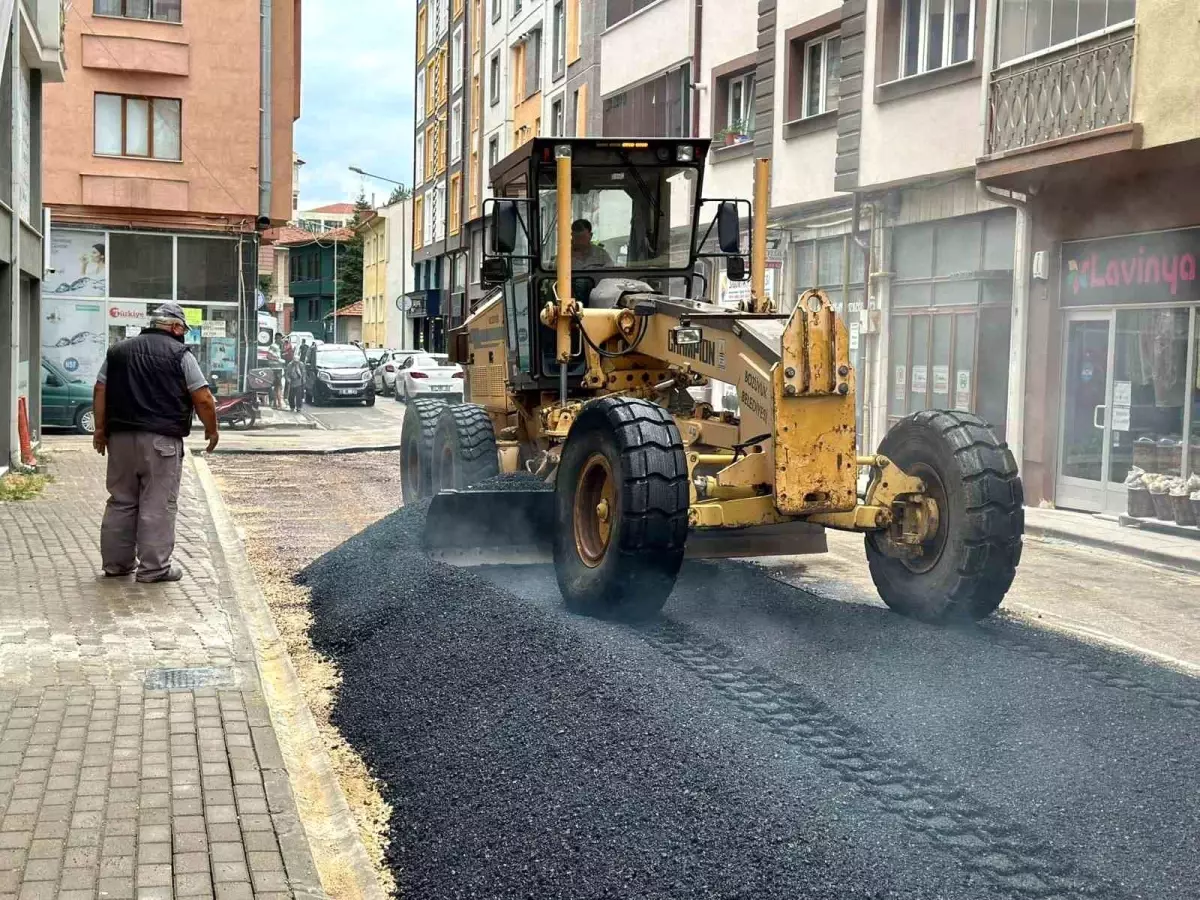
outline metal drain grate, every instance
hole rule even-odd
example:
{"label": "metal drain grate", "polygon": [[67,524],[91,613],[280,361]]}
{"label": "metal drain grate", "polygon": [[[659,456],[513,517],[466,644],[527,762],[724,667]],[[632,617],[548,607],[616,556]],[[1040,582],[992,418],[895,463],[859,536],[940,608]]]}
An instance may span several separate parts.
{"label": "metal drain grate", "polygon": [[230,687],[235,684],[232,669],[220,667],[203,667],[197,668],[158,669],[148,671],[144,680],[144,687],[148,690],[180,691],[216,687]]}

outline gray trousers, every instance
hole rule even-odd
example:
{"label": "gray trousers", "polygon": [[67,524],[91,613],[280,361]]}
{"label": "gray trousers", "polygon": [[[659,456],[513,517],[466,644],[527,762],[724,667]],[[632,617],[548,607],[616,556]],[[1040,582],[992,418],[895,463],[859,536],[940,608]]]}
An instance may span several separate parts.
{"label": "gray trousers", "polygon": [[175,543],[175,527],[178,495],[184,457],[184,444],[182,440],[146,432],[119,432],[108,435],[107,460],[107,487],[109,495],[101,527],[101,553],[104,572],[114,575],[137,571],[138,580],[152,580],[168,571]]}

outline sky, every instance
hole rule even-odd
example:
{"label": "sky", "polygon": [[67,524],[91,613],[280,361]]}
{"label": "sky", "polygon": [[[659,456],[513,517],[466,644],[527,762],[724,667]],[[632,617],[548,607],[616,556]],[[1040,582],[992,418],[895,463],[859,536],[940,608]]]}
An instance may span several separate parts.
{"label": "sky", "polygon": [[300,169],[300,209],[309,209],[326,204],[354,200],[362,189],[369,200],[373,191],[379,204],[385,202],[394,185],[350,173],[349,165],[408,184],[412,177],[413,109],[414,0],[305,0],[302,7],[302,112],[294,130],[294,149],[307,164]]}

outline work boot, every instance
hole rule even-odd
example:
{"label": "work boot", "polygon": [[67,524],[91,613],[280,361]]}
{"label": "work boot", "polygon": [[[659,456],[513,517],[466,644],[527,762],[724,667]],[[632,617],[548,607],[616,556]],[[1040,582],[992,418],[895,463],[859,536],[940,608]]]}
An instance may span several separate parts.
{"label": "work boot", "polygon": [[168,570],[156,576],[146,578],[138,577],[137,580],[140,583],[156,583],[177,582],[181,580],[183,576],[183,570],[177,565],[171,565]]}

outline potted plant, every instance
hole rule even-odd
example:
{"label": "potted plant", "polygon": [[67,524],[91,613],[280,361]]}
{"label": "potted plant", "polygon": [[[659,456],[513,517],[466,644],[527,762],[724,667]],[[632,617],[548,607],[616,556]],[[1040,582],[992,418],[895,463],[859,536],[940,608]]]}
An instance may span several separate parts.
{"label": "potted plant", "polygon": [[715,137],[722,142],[724,146],[731,146],[738,143],[744,142],[748,137],[745,132],[745,124],[740,120],[735,120],[726,127],[717,132]]}

